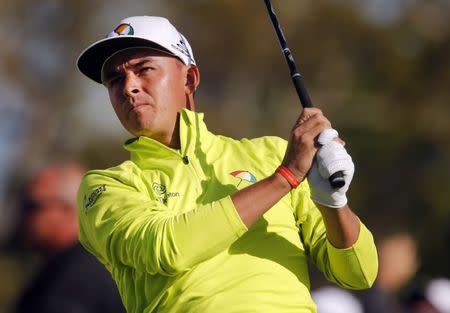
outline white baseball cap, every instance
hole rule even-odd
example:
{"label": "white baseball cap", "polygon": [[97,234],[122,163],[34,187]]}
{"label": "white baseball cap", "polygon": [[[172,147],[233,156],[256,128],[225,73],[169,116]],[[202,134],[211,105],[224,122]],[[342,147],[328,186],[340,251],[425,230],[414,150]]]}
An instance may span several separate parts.
{"label": "white baseball cap", "polygon": [[153,16],[133,16],[121,20],[117,26],[104,38],[92,44],[81,53],[77,61],[77,65],[80,71],[85,75],[98,83],[102,83],[101,76],[102,66],[109,57],[121,50],[134,47],[147,47],[162,51],[177,57],[186,65],[192,64],[196,65],[191,47],[187,40],[166,18]]}

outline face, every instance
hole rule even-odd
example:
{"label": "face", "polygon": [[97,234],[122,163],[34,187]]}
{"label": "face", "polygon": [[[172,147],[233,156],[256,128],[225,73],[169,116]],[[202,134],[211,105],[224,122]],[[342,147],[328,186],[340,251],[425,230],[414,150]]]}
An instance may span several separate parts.
{"label": "face", "polygon": [[25,220],[24,235],[26,242],[31,246],[45,252],[55,251],[71,245],[76,241],[78,231],[75,204],[76,191],[82,176],[63,176],[56,170],[50,169],[41,173],[30,185],[27,191],[27,201],[26,205],[29,212],[26,216]]}
{"label": "face", "polygon": [[102,73],[104,84],[108,90],[111,103],[122,125],[132,134],[136,136],[147,136],[168,145],[172,141],[175,131],[178,115],[181,109],[186,107],[186,101],[189,90],[188,76],[189,68],[175,57],[161,52],[144,48],[136,48],[123,51],[116,54],[105,63]]}

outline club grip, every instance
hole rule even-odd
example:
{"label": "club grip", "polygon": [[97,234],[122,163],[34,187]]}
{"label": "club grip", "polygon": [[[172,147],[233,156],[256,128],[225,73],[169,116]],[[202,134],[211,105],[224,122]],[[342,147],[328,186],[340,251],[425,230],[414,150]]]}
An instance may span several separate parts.
{"label": "club grip", "polygon": [[303,108],[309,108],[313,107],[313,105],[310,98],[305,86],[303,82],[302,76],[297,72],[293,73],[291,71],[291,78],[294,86]]}
{"label": "club grip", "polygon": [[344,176],[342,171],[338,171],[329,177],[329,181],[331,186],[335,189],[337,189],[342,187],[345,185],[345,181]]}

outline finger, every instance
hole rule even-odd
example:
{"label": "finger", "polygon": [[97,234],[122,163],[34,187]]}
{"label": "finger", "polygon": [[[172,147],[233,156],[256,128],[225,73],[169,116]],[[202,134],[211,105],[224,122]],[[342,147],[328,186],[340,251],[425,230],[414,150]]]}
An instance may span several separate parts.
{"label": "finger", "polygon": [[[341,139],[342,138],[337,137],[335,138],[331,141],[339,144],[343,147],[347,146],[346,145],[346,142]],[[324,144],[319,143],[317,139],[316,139],[315,143],[317,148],[319,148],[325,145],[322,145]]]}
{"label": "finger", "polygon": [[352,158],[341,144],[334,141],[332,141],[327,144],[319,149],[317,153],[317,159],[320,160],[319,165],[319,170],[322,176],[326,178],[330,176],[331,174],[339,171],[343,171],[347,169],[347,165],[352,162]]}
{"label": "finger", "polygon": [[297,126],[293,129],[294,133],[297,137],[302,136],[306,134],[313,139],[326,129],[327,129],[331,128],[331,124],[327,118],[322,115],[317,114],[309,118],[308,120]]}
{"label": "finger", "polygon": [[345,141],[338,137],[336,138],[335,138],[332,140],[340,144],[345,147],[346,143]]}
{"label": "finger", "polygon": [[323,115],[322,111],[320,109],[316,108],[304,108],[301,113],[298,119],[297,120],[295,125],[301,125],[312,117],[318,114],[321,115]]}
{"label": "finger", "polygon": [[327,129],[320,133],[317,140],[320,145],[325,145],[330,142],[333,141],[334,141],[342,145],[343,146],[345,146],[345,141],[342,140],[339,136],[338,132],[334,129],[330,129]]}
{"label": "finger", "polygon": [[320,145],[325,145],[330,142],[339,137],[339,135],[337,131],[335,129],[329,128],[330,129],[326,129],[320,133],[317,140]]}

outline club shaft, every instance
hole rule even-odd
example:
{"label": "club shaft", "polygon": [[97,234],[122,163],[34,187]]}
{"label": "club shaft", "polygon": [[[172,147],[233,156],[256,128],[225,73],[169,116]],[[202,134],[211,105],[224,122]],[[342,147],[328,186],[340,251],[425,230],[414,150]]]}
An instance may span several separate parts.
{"label": "club shaft", "polygon": [[[278,38],[279,42],[287,63],[290,71],[290,75],[296,91],[300,100],[301,104],[304,108],[309,108],[313,106],[308,93],[304,85],[302,76],[300,75],[298,71],[293,57],[281,28],[280,24],[276,15],[274,9],[270,0],[264,0],[271,20]],[[329,177],[329,182],[333,188],[341,188],[345,183],[343,172],[340,171],[335,173]]]}
{"label": "club shaft", "polygon": [[286,40],[275,12],[270,0],[264,0],[271,20],[278,38],[279,42],[287,63],[289,68],[291,78],[301,103],[304,108],[313,107],[311,100],[307,91],[304,85],[303,79],[298,71],[293,57]]}

